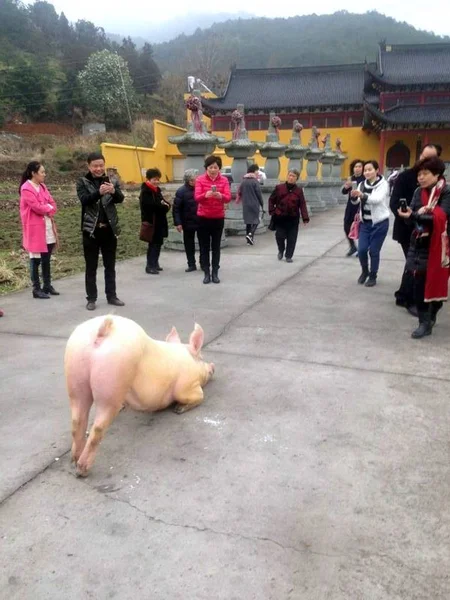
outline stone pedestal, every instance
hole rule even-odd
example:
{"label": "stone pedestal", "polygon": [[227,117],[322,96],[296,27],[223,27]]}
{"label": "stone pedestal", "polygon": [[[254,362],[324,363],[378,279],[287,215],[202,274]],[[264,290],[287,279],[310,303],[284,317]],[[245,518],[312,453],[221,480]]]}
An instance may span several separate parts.
{"label": "stone pedestal", "polygon": [[322,212],[326,211],[329,207],[323,198],[326,198],[328,193],[329,188],[327,185],[325,189],[322,189],[323,185],[321,181],[308,181],[305,183],[304,190],[305,196],[311,212],[314,213]]}
{"label": "stone pedestal", "polygon": [[[174,228],[170,228],[168,237],[164,240],[164,248],[168,250],[173,250],[178,251],[185,252],[183,240],[183,234],[179,232]],[[224,232],[222,236],[221,243],[221,248],[227,247],[228,243]],[[197,252],[199,249],[196,235],[195,246]]]}
{"label": "stone pedestal", "polygon": [[333,179],[342,179],[342,166],[345,161],[347,157],[344,154],[340,153],[336,153],[335,159],[333,164],[332,175]]}

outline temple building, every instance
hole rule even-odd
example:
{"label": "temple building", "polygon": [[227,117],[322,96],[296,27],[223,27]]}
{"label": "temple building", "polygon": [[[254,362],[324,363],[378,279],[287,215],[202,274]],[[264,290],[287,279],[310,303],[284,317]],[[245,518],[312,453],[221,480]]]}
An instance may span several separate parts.
{"label": "temple building", "polygon": [[338,136],[342,141],[342,150],[347,153],[349,161],[357,157],[364,159],[376,158],[384,170],[412,166],[426,143],[433,142],[443,146],[443,160],[450,163],[450,44],[389,45],[381,42],[376,62],[345,65],[259,69],[232,69],[224,96],[217,98],[203,98],[204,113],[211,118],[211,129],[215,134],[230,138],[232,128],[231,115],[238,103],[245,105],[246,127],[252,140],[264,141],[269,122],[269,112],[274,112],[281,118],[280,141],[288,144],[295,118],[303,125],[302,142],[305,146],[310,140],[312,126],[317,126],[322,134],[330,133],[333,144]]}

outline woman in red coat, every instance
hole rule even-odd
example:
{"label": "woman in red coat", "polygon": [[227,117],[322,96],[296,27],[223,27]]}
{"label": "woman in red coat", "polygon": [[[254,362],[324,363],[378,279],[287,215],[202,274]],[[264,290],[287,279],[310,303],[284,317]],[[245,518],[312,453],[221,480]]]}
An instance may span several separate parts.
{"label": "woman in red coat", "polygon": [[[23,248],[30,253],[30,271],[34,298],[47,299],[52,295],[60,295],[51,285],[51,274],[50,261],[52,252],[57,242],[57,233],[53,217],[57,210],[56,204],[44,183],[46,175],[44,166],[39,161],[31,161],[22,176],[20,187],[20,212],[23,236]],[[41,288],[39,273],[39,265],[42,264],[43,287]]]}
{"label": "woman in red coat", "polygon": [[300,215],[304,224],[309,223],[309,217],[303,191],[297,184],[300,173],[294,169],[289,171],[286,183],[282,184],[276,186],[269,199],[269,213],[272,217],[273,223],[276,233],[276,238],[278,249],[278,260],[282,260],[284,254],[288,264],[293,262],[292,256],[293,256],[296,244],[299,226]]}
{"label": "woman in red coat", "polygon": [[[230,202],[231,198],[230,186],[227,178],[220,173],[222,166],[222,161],[220,157],[213,155],[206,157],[204,165],[206,173],[196,178],[194,197],[198,204],[197,214],[198,218],[198,228],[197,232],[200,249],[200,262],[205,274],[203,283],[209,284],[212,278],[213,283],[220,283],[218,272],[220,265],[220,244],[224,227],[225,211],[224,204]],[[212,260],[210,263],[210,248],[212,252]],[[212,273],[209,272],[212,261]]]}

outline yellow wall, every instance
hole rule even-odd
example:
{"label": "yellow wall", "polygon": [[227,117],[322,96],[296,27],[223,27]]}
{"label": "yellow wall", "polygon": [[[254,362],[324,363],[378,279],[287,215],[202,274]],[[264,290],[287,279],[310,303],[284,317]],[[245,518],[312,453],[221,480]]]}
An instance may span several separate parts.
{"label": "yellow wall", "polygon": [[[384,164],[386,164],[386,158],[389,148],[399,141],[403,142],[410,149],[410,168],[416,160],[416,146],[419,135],[416,131],[400,131],[387,131],[384,133],[385,137],[385,147]],[[450,132],[447,131],[431,130],[427,134],[423,133],[420,133],[422,146],[428,143],[435,143],[441,145],[443,149],[441,158],[446,162],[450,162]]]}
{"label": "yellow wall", "polygon": [[[336,140],[339,136],[342,142],[341,150],[347,155],[347,159],[344,163],[342,169],[342,177],[346,177],[349,171],[349,165],[353,159],[360,158],[364,160],[374,159],[378,160],[379,156],[379,137],[374,133],[368,134],[359,127],[349,127],[345,128],[326,129],[322,131],[321,140],[326,133],[330,133],[332,146],[334,150]],[[266,131],[249,131],[249,139],[261,142],[265,141]],[[281,165],[280,178],[285,179],[287,175],[288,158],[281,157]],[[304,129],[301,134],[302,145],[308,145],[311,138],[311,129]],[[288,144],[291,137],[291,130],[280,130],[280,142]],[[233,159],[226,156],[223,150],[219,150],[215,153],[221,155],[225,167],[231,165]],[[261,157],[258,151],[253,158],[258,165],[264,166],[265,158]],[[231,139],[232,131],[214,131],[215,134]],[[303,166],[302,178],[306,178],[306,161],[304,161]]]}
{"label": "yellow wall", "polygon": [[145,180],[145,174],[141,173],[140,168],[144,170],[153,167],[158,168],[162,174],[162,182],[173,180],[173,168],[172,159],[175,157],[181,158],[182,156],[175,145],[169,143],[168,136],[180,135],[187,130],[163,122],[158,120],[154,120],[154,143],[153,148],[148,148],[129,146],[107,143],[101,144],[102,152],[105,158],[107,168],[114,166],[117,170],[123,181],[127,183],[137,183]]}

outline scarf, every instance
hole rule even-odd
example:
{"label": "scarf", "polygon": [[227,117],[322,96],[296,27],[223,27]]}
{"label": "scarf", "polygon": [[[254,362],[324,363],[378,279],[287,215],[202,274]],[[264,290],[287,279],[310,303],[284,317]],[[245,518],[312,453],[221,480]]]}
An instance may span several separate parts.
{"label": "scarf", "polygon": [[[238,189],[236,198],[235,203],[238,204],[242,201],[241,186],[241,184]],[[247,173],[244,177],[244,179],[258,179],[256,173]]]}
{"label": "scarf", "polygon": [[154,192],[158,192],[159,188],[154,186],[147,180],[144,182],[147,187]]}
{"label": "scarf", "polygon": [[433,220],[433,225],[431,234],[427,267],[425,291],[424,301],[427,302],[447,300],[448,294],[448,283],[450,272],[450,264],[449,245],[447,231],[447,215],[438,204],[440,196],[446,184],[445,178],[441,177],[432,189],[421,189],[421,198],[422,206],[430,207]]}

